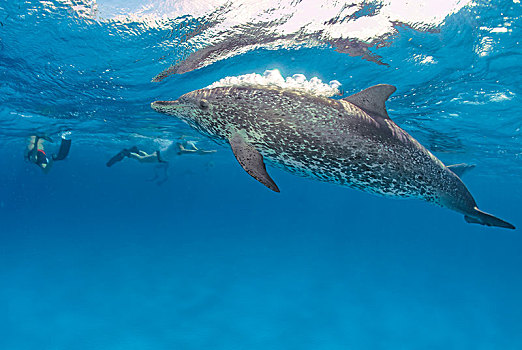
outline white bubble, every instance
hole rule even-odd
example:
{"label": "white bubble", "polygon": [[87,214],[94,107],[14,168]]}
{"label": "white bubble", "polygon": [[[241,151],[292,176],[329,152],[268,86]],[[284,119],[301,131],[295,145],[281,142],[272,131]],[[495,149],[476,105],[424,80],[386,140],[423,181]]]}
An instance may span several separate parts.
{"label": "white bubble", "polygon": [[336,80],[332,80],[327,84],[317,77],[312,77],[309,81],[304,74],[295,74],[285,79],[277,69],[272,70],[267,70],[262,74],[252,73],[239,76],[234,76],[226,77],[206,87],[209,89],[218,87],[233,86],[274,86],[289,90],[293,90],[304,91],[314,95],[323,96],[330,96],[339,95],[341,83]]}

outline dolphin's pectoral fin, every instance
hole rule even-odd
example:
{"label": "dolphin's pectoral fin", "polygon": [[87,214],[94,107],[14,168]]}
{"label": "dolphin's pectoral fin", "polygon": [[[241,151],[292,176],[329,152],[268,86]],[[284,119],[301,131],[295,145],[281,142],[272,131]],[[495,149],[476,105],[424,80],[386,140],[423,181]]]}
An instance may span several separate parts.
{"label": "dolphin's pectoral fin", "polygon": [[447,168],[457,175],[458,177],[462,177],[466,172],[474,168],[476,166],[474,165],[467,164],[465,163],[460,163],[462,164],[457,164],[445,166]]}
{"label": "dolphin's pectoral fin", "polygon": [[479,224],[487,226],[492,226],[505,228],[512,229],[516,227],[509,223],[490,214],[484,212],[475,207],[474,212],[464,216],[466,222]]}
{"label": "dolphin's pectoral fin", "polygon": [[383,118],[389,118],[385,106],[385,102],[389,97],[392,94],[396,91],[396,87],[391,85],[383,84],[379,84],[366,89],[350,96],[344,98],[342,99],[353,104],[357,106],[365,111],[371,115],[377,115]]}
{"label": "dolphin's pectoral fin", "polygon": [[280,192],[277,186],[267,172],[263,159],[263,157],[255,148],[255,147],[245,141],[242,136],[235,132],[229,140],[233,152],[236,158],[245,171],[250,175],[270,189],[276,192]]}

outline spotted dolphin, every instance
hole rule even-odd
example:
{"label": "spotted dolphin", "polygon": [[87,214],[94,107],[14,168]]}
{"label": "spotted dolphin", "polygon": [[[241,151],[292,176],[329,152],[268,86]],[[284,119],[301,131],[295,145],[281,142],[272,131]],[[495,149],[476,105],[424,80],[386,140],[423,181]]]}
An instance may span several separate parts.
{"label": "spotted dolphin", "polygon": [[273,191],[279,192],[279,188],[266,170],[264,159],[295,174],[358,189],[380,195],[403,198],[418,198],[462,213],[467,222],[513,229],[513,225],[478,209],[476,202],[458,175],[467,168],[460,166],[446,166],[416,140],[391,120],[385,108],[385,102],[396,89],[393,85],[380,84],[339,100],[314,95],[309,92],[285,89],[273,86],[231,86],[200,89],[185,94],[175,101],[155,101],[150,105],[156,111],[178,117],[199,131],[218,141],[230,144],[235,157],[246,172]]}

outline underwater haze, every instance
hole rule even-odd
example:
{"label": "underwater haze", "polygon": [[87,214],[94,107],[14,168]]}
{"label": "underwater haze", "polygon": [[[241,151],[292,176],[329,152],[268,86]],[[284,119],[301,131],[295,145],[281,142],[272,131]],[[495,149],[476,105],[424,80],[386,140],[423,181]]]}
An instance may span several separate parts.
{"label": "underwater haze", "polygon": [[[0,349],[158,350],[163,349],[278,349],[319,350],[353,349],[402,350],[433,349],[522,350],[522,83],[522,8],[519,0],[471,1],[447,0],[416,1],[216,0],[59,0],[37,1],[0,0],[0,150],[3,157],[0,175]],[[476,166],[462,178],[481,209],[513,223],[516,231],[465,223],[463,215],[419,200],[398,200],[296,176],[267,163],[267,169],[282,193],[272,192],[244,172],[228,146],[216,143],[178,119],[150,109],[151,101],[176,99],[186,93],[221,81],[240,81],[247,73],[251,79],[273,79],[286,84],[309,84],[314,88],[347,96],[379,83],[398,87],[386,104],[390,118],[446,164],[468,163]],[[122,149],[136,146],[150,153],[187,140],[204,150],[217,150],[208,154],[181,154],[169,159],[168,169],[126,158],[108,168],[105,163]],[[55,142],[45,144],[47,154],[57,153],[61,136],[73,141],[68,158],[56,162],[48,174],[23,158],[29,136],[45,135]]]}

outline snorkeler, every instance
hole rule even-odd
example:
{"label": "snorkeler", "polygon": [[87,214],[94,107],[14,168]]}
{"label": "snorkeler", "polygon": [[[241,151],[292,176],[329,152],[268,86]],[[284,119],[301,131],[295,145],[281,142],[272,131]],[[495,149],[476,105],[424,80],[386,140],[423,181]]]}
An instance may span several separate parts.
{"label": "snorkeler", "polygon": [[195,141],[185,141],[182,136],[182,142],[173,142],[165,149],[161,151],[159,150],[149,153],[139,149],[135,146],[129,149],[124,149],[110,159],[106,164],[109,167],[122,160],[126,157],[134,159],[142,163],[159,163],[154,167],[155,176],[147,181],[153,181],[160,185],[167,181],[169,177],[169,161],[177,155],[178,156],[184,154],[198,154],[200,155],[218,152],[215,150],[204,150],[200,149],[195,145]]}
{"label": "snorkeler", "polygon": [[216,150],[204,150],[200,149],[195,145],[195,141],[184,141],[182,142],[173,142],[163,151],[158,150],[151,153],[150,154],[144,151],[139,149],[135,146],[129,149],[124,149],[114,156],[105,164],[109,167],[122,160],[126,157],[131,158],[143,163],[166,163],[176,155],[189,154],[197,154],[202,155],[216,152]]}
{"label": "snorkeler", "polygon": [[126,157],[131,158],[143,163],[152,163],[156,162],[161,163],[167,163],[160,158],[160,152],[159,150],[149,154],[146,152],[137,148],[137,146],[133,146],[132,148],[128,149],[124,149],[110,159],[106,164],[107,167],[110,167],[116,163],[123,160]]}
{"label": "snorkeler", "polygon": [[53,165],[54,161],[62,160],[66,158],[69,152],[71,145],[71,140],[68,140],[63,137],[61,139],[61,144],[57,154],[53,154],[49,159],[44,149],[44,142],[47,141],[53,143],[52,139],[46,136],[31,136],[25,153],[24,158],[34,164],[41,168],[44,173],[48,173]]}

